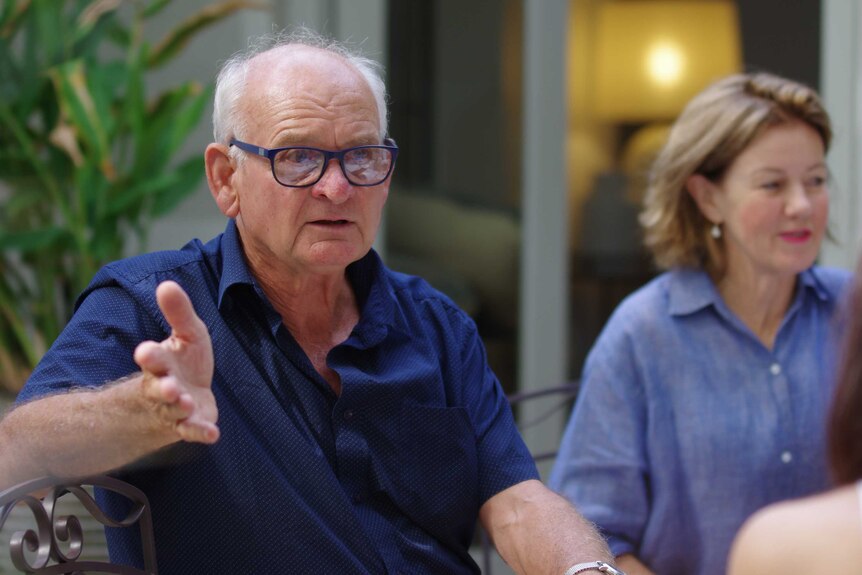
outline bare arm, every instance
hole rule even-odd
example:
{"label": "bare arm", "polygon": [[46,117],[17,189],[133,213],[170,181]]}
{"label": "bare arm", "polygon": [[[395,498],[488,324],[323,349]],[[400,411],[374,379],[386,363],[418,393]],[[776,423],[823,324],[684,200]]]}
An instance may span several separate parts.
{"label": "bare arm", "polygon": [[567,500],[552,491],[536,480],[529,480],[508,488],[489,499],[480,510],[480,520],[503,559],[520,575],[562,575],[571,565],[598,560],[613,563],[612,557],[606,544],[594,526],[583,518]]}
{"label": "bare arm", "polygon": [[810,574],[829,573],[862,573],[862,541],[859,536],[858,498],[855,484],[849,484],[814,496],[776,503],[760,510],[747,519],[736,535],[728,559],[728,575],[782,575],[790,573]]}
{"label": "bare arm", "polygon": [[217,410],[211,388],[213,365],[211,340],[204,324],[196,315],[188,297],[175,282],[165,282],[156,289],[157,301],[173,331],[171,336],[162,342],[143,342],[135,349],[134,358],[143,371],[95,391],[75,391],[39,399],[12,410],[0,423],[0,489],[40,475],[81,476],[105,472],[130,463],[160,448],[180,440],[211,443],[218,439]]}

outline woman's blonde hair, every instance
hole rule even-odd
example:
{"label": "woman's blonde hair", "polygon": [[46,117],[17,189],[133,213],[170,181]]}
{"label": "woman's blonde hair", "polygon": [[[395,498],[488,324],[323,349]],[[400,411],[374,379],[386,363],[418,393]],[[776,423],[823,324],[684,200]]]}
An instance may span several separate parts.
{"label": "woman's blonde hair", "polygon": [[709,86],[690,101],[672,127],[667,141],[652,166],[640,221],[645,231],[645,244],[651,252],[658,267],[664,269],[681,266],[702,267],[712,272],[723,273],[724,261],[722,248],[710,234],[711,223],[702,214],[686,188],[687,179],[695,173],[717,182],[731,163],[767,128],[797,119],[815,129],[821,137],[825,151],[829,149],[832,134],[830,120],[816,91],[797,82],[766,73],[749,73],[726,77]]}

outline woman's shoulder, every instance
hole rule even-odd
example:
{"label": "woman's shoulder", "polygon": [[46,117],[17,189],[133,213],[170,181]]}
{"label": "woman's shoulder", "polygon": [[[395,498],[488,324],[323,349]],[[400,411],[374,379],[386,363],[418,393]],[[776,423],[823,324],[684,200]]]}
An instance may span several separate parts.
{"label": "woman's shoulder", "polygon": [[845,292],[852,280],[853,274],[850,270],[842,268],[823,266],[814,266],[807,271],[814,279],[817,283],[833,296],[839,296]]}
{"label": "woman's shoulder", "polygon": [[591,349],[591,355],[609,354],[616,359],[621,351],[627,348],[630,342],[637,341],[645,342],[653,340],[655,334],[665,332],[669,327],[671,320],[671,310],[672,272],[664,272],[624,297],[607,319]]}
{"label": "woman's shoulder", "polygon": [[643,322],[651,323],[662,320],[682,310],[698,309],[710,302],[714,290],[708,276],[704,271],[697,269],[677,268],[661,273],[625,297],[614,311],[611,320],[623,321],[629,324]]}
{"label": "woman's shoulder", "polygon": [[667,300],[668,292],[673,282],[673,272],[662,272],[625,296],[614,310],[616,314],[622,314],[626,316],[639,315],[638,312],[650,310],[654,313],[660,312],[667,306],[661,303]]}
{"label": "woman's shoulder", "polygon": [[862,519],[855,486],[851,485],[806,498],[777,503],[760,510],[747,520],[737,535],[729,559],[729,575],[825,572],[862,572]]}

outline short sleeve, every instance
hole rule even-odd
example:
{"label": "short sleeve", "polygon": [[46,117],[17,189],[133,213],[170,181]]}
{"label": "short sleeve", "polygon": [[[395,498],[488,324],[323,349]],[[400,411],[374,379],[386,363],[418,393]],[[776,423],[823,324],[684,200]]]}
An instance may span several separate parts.
{"label": "short sleeve", "polygon": [[534,462],[517,428],[509,402],[497,378],[488,364],[485,350],[474,324],[469,321],[462,347],[462,383],[466,388],[466,403],[470,408],[470,413],[476,435],[477,455],[479,462],[479,487],[480,505],[501,491],[523,481],[540,478]]}
{"label": "short sleeve", "polygon": [[149,339],[160,341],[168,335],[128,292],[117,286],[105,286],[90,291],[79,303],[78,307],[70,321],[40,361],[17,398],[18,403],[75,388],[93,388],[120,378],[140,370],[133,360],[134,349],[141,342]]}

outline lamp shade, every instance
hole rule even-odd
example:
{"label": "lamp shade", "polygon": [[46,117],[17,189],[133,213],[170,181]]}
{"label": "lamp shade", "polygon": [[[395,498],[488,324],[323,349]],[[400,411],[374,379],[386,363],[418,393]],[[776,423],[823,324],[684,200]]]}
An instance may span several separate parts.
{"label": "lamp shade", "polygon": [[647,122],[672,119],[677,116],[689,99],[715,79],[741,70],[741,52],[737,10],[733,1],[711,0],[608,0],[599,4],[596,19],[596,59],[593,104],[598,118],[618,122]]}

